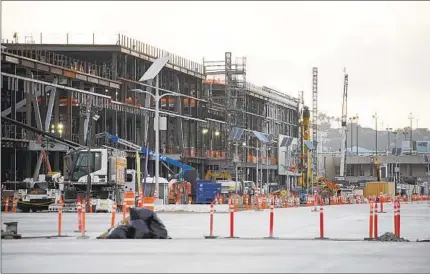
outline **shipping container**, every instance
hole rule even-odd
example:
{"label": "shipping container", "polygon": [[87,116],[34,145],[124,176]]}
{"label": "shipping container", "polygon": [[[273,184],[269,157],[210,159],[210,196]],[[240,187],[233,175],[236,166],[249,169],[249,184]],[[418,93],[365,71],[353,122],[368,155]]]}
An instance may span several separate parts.
{"label": "shipping container", "polygon": [[217,194],[221,194],[221,184],[219,183],[213,183],[210,181],[208,182],[207,180],[205,181],[202,180],[197,183],[196,194],[196,199],[195,203],[198,204],[210,204],[208,203],[214,202],[215,197]]}
{"label": "shipping container", "polygon": [[376,196],[380,196],[381,192],[386,195],[392,196],[394,195],[395,185],[393,182],[367,182],[365,187],[364,194],[365,197]]}

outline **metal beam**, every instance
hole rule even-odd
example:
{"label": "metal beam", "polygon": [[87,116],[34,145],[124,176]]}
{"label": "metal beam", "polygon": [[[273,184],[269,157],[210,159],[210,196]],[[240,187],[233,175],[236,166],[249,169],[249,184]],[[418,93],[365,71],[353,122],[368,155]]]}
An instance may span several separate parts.
{"label": "metal beam", "polygon": [[17,125],[17,126],[36,133],[37,134],[46,136],[52,139],[56,140],[57,143],[63,144],[67,146],[75,148],[79,147],[86,148],[84,147],[83,147],[78,144],[63,138],[57,136],[48,132],[44,132],[44,131],[25,124],[15,120],[8,117],[2,117],[2,122],[6,121],[14,124]]}
{"label": "metal beam", "polygon": [[[86,142],[87,138],[87,134],[90,120],[92,104],[93,103],[91,99],[92,98],[88,98],[89,102],[87,103],[86,110],[86,114],[84,122],[84,141],[84,145]],[[94,87],[91,87],[90,91],[93,92],[94,92]]]}
{"label": "metal beam", "polygon": [[[55,102],[56,94],[56,88],[54,87],[49,87],[49,85],[46,89],[46,90],[50,90],[49,102],[48,105],[47,112],[45,120],[45,131],[49,131],[50,129],[49,127],[51,122],[53,107]],[[57,78],[54,78],[54,84],[57,84],[58,82]]]}
{"label": "metal beam", "polygon": [[[34,112],[35,116],[34,116],[36,123],[37,130],[38,129],[43,131],[43,128],[40,113],[39,106],[37,100],[35,96],[32,96],[32,100]],[[35,169],[33,173],[33,179],[36,181],[38,177],[41,165],[43,158],[43,153],[45,153],[45,151],[42,151],[39,155],[36,164]],[[31,89],[34,89],[33,85],[30,85]],[[37,139],[40,140],[40,136],[41,135],[37,136]]]}
{"label": "metal beam", "polygon": [[65,86],[38,80],[26,77],[16,75],[7,73],[1,72],[1,75],[17,79],[34,83],[52,87],[59,88],[65,90],[77,92],[83,94],[90,95],[102,98],[109,99],[110,101],[111,97],[110,96],[94,93],[92,93],[88,91],[83,90]]}
{"label": "metal beam", "polygon": [[[145,128],[144,143],[147,147],[148,144],[148,140],[149,124],[149,115],[145,116]],[[150,109],[151,101],[151,97],[152,98],[149,94],[145,94],[145,108]],[[149,93],[151,89],[150,87],[146,87],[146,89]],[[151,83],[152,86],[152,80],[147,81]],[[151,109],[154,113],[156,111]]]}
{"label": "metal beam", "polygon": [[[26,105],[26,100],[24,97],[24,99],[17,103],[16,102],[15,109],[16,110],[18,110]],[[1,112],[1,116],[6,116],[10,115],[12,111],[12,107],[9,107],[9,108]]]}
{"label": "metal beam", "polygon": [[[32,96],[33,105],[35,113],[35,117],[36,123],[38,128],[45,131],[45,132],[49,132],[49,128],[51,121],[52,111],[55,101],[56,87],[52,88],[46,85],[45,89],[51,91],[50,97],[47,109],[47,113],[45,118],[44,129],[42,126],[42,120],[39,107],[36,96]],[[39,155],[33,175],[33,179],[36,181],[39,175],[40,169],[44,155],[46,158],[46,162],[48,169],[51,169],[47,152],[43,151]],[[54,85],[56,85],[58,80],[54,78]],[[34,93],[34,87],[32,87]],[[40,134],[38,138],[40,138]]]}

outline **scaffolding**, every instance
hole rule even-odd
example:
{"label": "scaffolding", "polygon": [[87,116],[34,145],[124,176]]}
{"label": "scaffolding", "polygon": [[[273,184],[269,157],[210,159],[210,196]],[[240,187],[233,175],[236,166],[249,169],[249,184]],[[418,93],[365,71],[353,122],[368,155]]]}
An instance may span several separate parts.
{"label": "scaffolding", "polygon": [[[226,163],[225,168],[227,172],[232,172],[235,166],[239,167],[245,159],[241,159],[236,155],[246,155],[237,144],[241,136],[235,134],[234,128],[246,128],[246,92],[247,88],[246,77],[246,57],[238,57],[233,61],[232,52],[225,52],[225,56],[224,61],[203,61],[205,72],[208,77],[205,87],[207,97],[210,98],[209,108],[214,109],[218,109],[222,107],[224,111],[224,118],[226,123],[225,130],[225,136],[229,136],[229,140],[225,142],[226,156]],[[224,85],[224,93],[214,94],[212,87],[215,84],[219,84]],[[235,135],[233,139],[231,135]]]}
{"label": "scaffolding", "polygon": [[314,170],[316,175],[319,175],[318,151],[318,69],[317,67],[313,67],[312,88],[312,137],[314,149],[313,158],[313,162],[312,160]]}

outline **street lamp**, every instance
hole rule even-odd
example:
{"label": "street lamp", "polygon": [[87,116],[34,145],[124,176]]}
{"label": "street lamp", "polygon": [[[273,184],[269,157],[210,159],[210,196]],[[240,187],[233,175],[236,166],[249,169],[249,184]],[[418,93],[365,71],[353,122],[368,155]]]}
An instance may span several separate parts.
{"label": "street lamp", "polygon": [[375,128],[376,132],[375,139],[375,154],[377,157],[378,153],[378,118],[379,118],[377,113],[374,113],[372,116],[373,119],[375,119]]}
{"label": "street lamp", "polygon": [[393,129],[394,128],[388,128],[390,127],[386,128],[388,136],[388,141],[387,150],[387,154],[389,153],[390,149],[390,144],[391,146],[390,141],[390,134]]}
{"label": "street lamp", "polygon": [[159,122],[159,116],[160,112],[159,107],[161,99],[166,96],[178,96],[195,99],[195,97],[190,96],[168,90],[164,89],[161,90],[168,92],[160,96],[159,93],[159,74],[162,69],[167,63],[170,59],[170,56],[165,56],[155,60],[149,68],[139,80],[139,85],[154,88],[152,85],[148,85],[143,83],[143,82],[155,79],[156,84],[155,87],[155,95],[148,91],[140,89],[134,89],[130,91],[145,93],[153,97],[156,105],[155,108],[154,120],[155,140],[155,177],[154,175],[155,183],[155,188],[154,195],[158,200],[159,172],[159,162],[160,158],[159,147],[159,133],[160,129]]}
{"label": "street lamp", "polygon": [[[90,126],[90,118],[88,124],[87,136],[86,138],[88,149],[87,153],[88,153],[87,165],[88,169],[87,178],[87,197],[86,202],[87,200],[86,206],[86,210],[89,211],[89,207],[90,207],[89,201],[91,194],[91,184],[92,186],[91,177],[91,160],[92,156],[91,151],[91,141],[90,141],[92,126]],[[89,114],[90,115],[92,120],[97,121],[100,117],[96,112],[92,110]]]}
{"label": "street lamp", "polygon": [[[358,119],[358,115],[354,115],[356,116],[353,116],[349,118],[350,122],[350,129],[351,127],[350,132],[351,130],[350,134],[351,138],[350,146],[351,150],[350,148],[350,153],[352,154],[353,136],[353,122]],[[357,128],[357,143],[358,141],[358,126]],[[357,149],[357,156],[358,154],[358,148]],[[357,146],[358,147],[358,143]]]}
{"label": "street lamp", "polygon": [[409,143],[410,149],[410,153],[412,156],[412,148],[413,144],[412,146],[413,138],[412,133],[413,129],[412,126],[412,122],[414,118],[412,115],[412,113],[409,113],[408,118],[410,121],[410,145]]}
{"label": "street lamp", "polygon": [[404,136],[405,142],[407,139],[408,131],[407,127],[405,127],[402,132],[402,133]]}
{"label": "street lamp", "polygon": [[162,97],[175,94],[174,92],[167,93],[160,96],[159,93],[159,73],[169,60],[171,56],[164,56],[154,61],[152,65],[149,68],[139,80],[139,82],[144,82],[149,80],[153,80],[155,78],[156,83],[155,90],[155,95],[149,92],[139,89],[131,90],[134,91],[141,92],[149,94],[154,98],[156,104],[155,111],[154,123],[155,129],[155,177],[154,175],[155,182],[155,186],[154,195],[157,200],[158,198],[159,174],[159,129],[160,131],[159,124],[159,103]]}
{"label": "street lamp", "polygon": [[394,134],[395,142],[395,147],[394,145],[395,149],[397,155],[397,138],[398,130],[394,131],[392,131],[392,134]]}
{"label": "street lamp", "polygon": [[359,117],[357,113],[354,117],[354,118],[356,121],[356,153],[358,157],[359,151],[358,147],[359,145],[359,126],[358,121]]}
{"label": "street lamp", "polygon": [[200,178],[203,179],[204,169],[205,150],[205,135],[210,131],[206,128],[203,128],[202,131],[202,151],[201,155],[202,157],[201,170],[201,174]]}
{"label": "street lamp", "polygon": [[[159,184],[158,180],[159,176],[159,149],[160,151],[159,144],[159,133],[160,129],[159,122],[159,105],[162,98],[168,96],[177,97],[181,96],[181,94],[173,92],[168,92],[164,94],[160,95],[158,93],[158,80],[157,81],[156,96],[151,93],[145,90],[139,89],[133,89],[130,91],[135,92],[146,93],[153,97],[156,105],[154,118],[155,138],[155,154],[154,152],[155,160],[155,190],[154,194],[158,200],[158,188]],[[158,75],[157,74],[157,79],[158,79]]]}

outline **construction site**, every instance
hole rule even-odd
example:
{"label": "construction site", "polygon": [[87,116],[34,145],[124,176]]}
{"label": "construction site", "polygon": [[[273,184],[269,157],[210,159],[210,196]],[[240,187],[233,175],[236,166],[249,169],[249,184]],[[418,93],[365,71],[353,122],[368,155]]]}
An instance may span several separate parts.
{"label": "construction site", "polygon": [[[339,173],[331,180],[322,176],[324,174],[318,128],[318,67],[313,67],[309,74],[312,102],[304,102],[304,91],[297,91],[297,97],[287,95],[288,91],[278,91],[266,86],[255,86],[247,77],[247,57],[235,57],[228,51],[218,60],[204,60],[200,64],[120,34],[112,44],[94,44],[77,44],[63,44],[45,44],[40,33],[40,43],[36,43],[32,37],[26,37],[23,43],[15,32],[13,40],[2,40],[2,94],[1,177],[4,203],[16,202],[19,211],[57,210],[58,200],[69,201],[70,210],[77,210],[77,201],[93,202],[100,211],[110,211],[115,203],[122,209],[128,199],[129,205],[148,204],[190,204],[229,203],[241,197],[241,207],[255,206],[260,209],[268,206],[267,199],[284,197],[287,204],[312,204],[320,196],[331,201],[369,198],[381,195],[398,195],[396,182],[381,182],[381,166],[378,154],[372,158],[371,167],[376,175],[366,186],[347,186],[347,121],[348,75],[344,67],[341,118],[342,141]],[[27,195],[42,187],[53,191],[44,191],[31,198]]]}
{"label": "construction site", "polygon": [[[245,250],[247,239],[277,253],[264,257],[278,260],[260,269],[278,271],[281,258],[296,256],[296,250],[305,247],[316,250],[321,258],[343,245],[347,253],[342,261],[352,265],[358,256],[369,257],[366,248],[351,252],[347,243],[373,241],[375,252],[387,252],[383,242],[409,242],[411,238],[419,242],[428,242],[428,222],[429,196],[416,191],[398,192],[397,181],[381,181],[381,164],[379,155],[374,156],[370,164],[375,176],[362,186],[351,185],[347,179],[347,118],[348,74],[344,70],[342,117],[342,143],[339,174],[332,180],[325,177],[326,159],[322,162],[317,120],[318,114],[318,67],[313,67],[309,74],[312,91],[311,109],[304,100],[303,90],[294,97],[268,87],[252,85],[246,75],[246,57],[235,57],[228,51],[218,60],[205,60],[200,64],[122,35],[112,45],[20,43],[16,35],[13,41],[3,41],[1,53],[1,133],[2,217],[5,222],[2,231],[2,272],[65,271],[84,272],[140,271],[132,254],[144,254],[145,270],[173,272],[163,260],[177,261],[177,253],[184,254],[182,241],[198,251],[205,249],[209,254],[184,252],[188,256],[196,256],[198,262],[176,267],[175,271],[224,271],[225,264],[215,264],[209,258],[215,254],[226,261],[234,257],[247,263],[249,254],[261,256],[257,249]],[[116,250],[127,248],[130,252],[115,256],[127,263],[107,268],[97,254],[110,255],[103,241],[110,239],[164,239],[170,241],[151,241],[142,247],[132,241],[108,244]],[[50,254],[54,249],[59,263],[47,265],[17,263],[16,254],[29,260],[31,254]],[[422,244],[415,244],[403,261],[425,260]],[[305,268],[294,259],[287,267],[292,271],[315,271],[315,265]],[[376,260],[371,265],[386,272],[402,269],[400,265],[385,265]],[[255,270],[254,264],[242,263],[232,271]],[[278,243],[266,240],[290,240],[287,250],[283,251]],[[414,264],[414,271],[428,270],[428,264]],[[78,258],[85,266],[70,263],[70,256]],[[228,248],[218,239],[229,239]],[[76,236],[77,242],[62,239]],[[208,241],[213,241],[209,248],[202,248]],[[353,267],[366,272],[361,264]],[[36,212],[47,212],[42,219]],[[209,234],[206,225],[209,214]],[[58,251],[58,242],[64,247]],[[100,239],[89,242],[84,239]]]}
{"label": "construction site", "polygon": [[430,233],[430,137],[428,107],[429,84],[423,75],[430,73],[428,64],[430,41],[423,33],[430,31],[430,3],[363,3],[237,2],[189,2],[125,1],[72,3],[7,1],[0,4],[2,12],[0,129],[1,241],[0,273],[346,273],[428,273]]}
{"label": "construction site", "polygon": [[[248,188],[266,193],[280,189],[291,190],[300,184],[298,167],[303,160],[300,135],[303,130],[299,126],[303,109],[303,92],[297,92],[298,96],[293,97],[265,86],[255,86],[246,80],[246,57],[233,57],[232,52],[227,52],[217,61],[205,60],[200,64],[119,34],[115,44],[108,45],[82,44],[45,44],[32,41],[20,42],[17,35],[13,40],[4,40],[2,44],[2,185],[5,190],[17,190],[24,187],[22,182],[45,182],[47,177],[68,182],[87,196],[100,196],[101,189],[113,188],[109,176],[110,158],[113,152],[125,155],[127,175],[143,173],[133,177],[134,182],[157,176],[167,180],[188,171],[194,171],[185,179],[194,193],[196,180],[223,181],[224,194]],[[167,56],[168,60],[153,79],[142,81],[142,77],[156,60]],[[155,194],[166,203],[169,190],[168,184],[157,191],[148,184],[148,196]],[[313,116],[317,111],[317,68],[313,70],[314,91]],[[159,131],[155,130],[156,96],[158,96]],[[158,169],[154,152],[158,148],[160,155]],[[124,184],[116,173],[116,185]],[[138,192],[138,184],[128,189]],[[91,160],[87,162],[88,148],[91,152]],[[117,138],[115,142],[107,135]],[[314,139],[317,132],[314,124]],[[309,126],[309,116],[305,125]]]}

